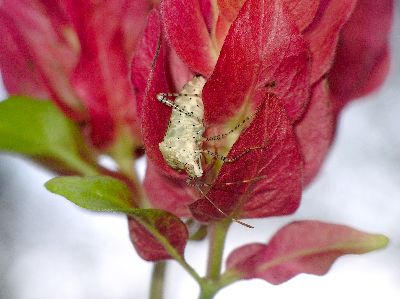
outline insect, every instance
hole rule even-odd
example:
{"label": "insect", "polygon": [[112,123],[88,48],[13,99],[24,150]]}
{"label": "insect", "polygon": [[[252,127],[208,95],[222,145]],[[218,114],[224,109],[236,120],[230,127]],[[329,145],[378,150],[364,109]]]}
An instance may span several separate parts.
{"label": "insect", "polygon": [[[173,168],[179,170],[185,170],[189,176],[193,178],[202,176],[203,172],[201,164],[202,145],[204,140],[203,135],[205,128],[203,121],[204,111],[204,106],[201,97],[201,91],[205,83],[205,79],[200,76],[196,76],[183,87],[181,93],[177,94],[158,94],[157,99],[162,103],[172,108],[172,112],[166,133],[163,140],[158,146],[166,162]],[[174,103],[167,98],[172,96],[176,96]]]}
{"label": "insect", "polygon": [[[169,166],[180,171],[185,171],[189,177],[188,184],[197,187],[200,193],[221,213],[225,216],[228,216],[224,212],[209,199],[203,190],[196,184],[191,183],[196,179],[203,176],[202,161],[202,155],[207,154],[224,162],[232,162],[252,149],[248,149],[242,154],[234,159],[230,159],[217,153],[203,148],[204,141],[212,141],[219,140],[226,137],[237,130],[253,117],[253,115],[247,117],[226,133],[210,137],[202,137],[205,131],[204,118],[204,106],[202,100],[201,93],[205,83],[205,78],[196,75],[193,79],[186,83],[180,93],[160,93],[156,96],[158,101],[172,108],[172,112],[163,141],[159,144],[159,148],[165,160]],[[232,218],[232,220],[248,227],[253,227],[236,219]],[[254,179],[241,182],[244,183],[249,182]],[[175,102],[169,99],[175,97]],[[258,112],[257,109],[254,114]]]}

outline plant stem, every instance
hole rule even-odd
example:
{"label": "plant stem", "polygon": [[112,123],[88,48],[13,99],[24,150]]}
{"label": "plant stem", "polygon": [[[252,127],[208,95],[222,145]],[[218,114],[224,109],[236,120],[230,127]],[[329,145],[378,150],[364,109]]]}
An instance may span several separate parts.
{"label": "plant stem", "polygon": [[154,264],[153,269],[151,281],[150,291],[150,295],[149,299],[163,299],[165,278],[166,266],[167,265],[165,261],[161,261]]}
{"label": "plant stem", "polygon": [[85,161],[80,157],[77,155],[66,153],[61,156],[61,160],[67,165],[71,167],[82,175],[87,176],[91,176],[98,175],[99,173],[98,168],[97,170],[95,166],[91,165]]}
{"label": "plant stem", "polygon": [[129,178],[134,182],[139,182],[134,167],[135,158],[134,153],[134,149],[135,145],[127,133],[123,132],[120,132],[118,137],[113,146],[110,152],[111,156],[117,164],[119,168],[119,171],[125,175]]}
{"label": "plant stem", "polygon": [[215,282],[219,280],[221,271],[223,254],[225,242],[226,237],[229,226],[231,222],[230,220],[225,220],[220,222],[215,223],[210,226],[211,230],[210,235],[209,252],[207,270],[207,279]]}
{"label": "plant stem", "polygon": [[198,299],[210,299],[214,298],[215,294],[217,293],[219,289],[212,287],[208,287],[212,285],[205,285],[201,287],[201,291],[199,296]]}

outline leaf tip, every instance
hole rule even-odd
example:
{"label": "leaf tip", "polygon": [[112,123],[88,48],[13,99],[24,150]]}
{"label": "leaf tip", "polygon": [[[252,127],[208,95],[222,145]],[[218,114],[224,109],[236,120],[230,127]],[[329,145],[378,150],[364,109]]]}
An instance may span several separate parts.
{"label": "leaf tip", "polygon": [[53,178],[44,183],[44,187],[50,192],[52,193],[56,193],[57,189],[57,178]]}
{"label": "leaf tip", "polygon": [[372,234],[368,240],[368,247],[369,247],[371,251],[386,248],[389,243],[390,239],[386,236],[382,234]]}

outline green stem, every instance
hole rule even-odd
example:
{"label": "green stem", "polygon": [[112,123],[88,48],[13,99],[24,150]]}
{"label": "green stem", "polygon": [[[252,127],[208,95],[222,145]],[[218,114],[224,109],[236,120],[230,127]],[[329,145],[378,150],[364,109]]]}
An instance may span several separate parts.
{"label": "green stem", "polygon": [[199,296],[198,299],[210,299],[214,298],[215,294],[217,293],[219,289],[216,288],[209,284],[208,284],[201,286],[201,291]]}
{"label": "green stem", "polygon": [[60,159],[67,165],[81,174],[85,176],[91,176],[98,175],[99,173],[98,169],[96,169],[96,167],[89,164],[78,156],[79,155],[68,154],[70,153],[64,153],[64,154],[60,156]]}
{"label": "green stem", "polygon": [[125,176],[129,182],[129,186],[131,187],[134,194],[134,201],[136,205],[142,208],[149,208],[150,206],[147,201],[146,197],[141,187],[141,183],[135,168],[135,162],[136,158],[135,156],[134,149],[136,145],[135,141],[131,139],[130,135],[128,133],[121,131],[118,135],[118,137],[114,144],[109,153],[114,160],[117,164],[119,169],[119,173]]}
{"label": "green stem", "polygon": [[210,226],[211,230],[210,234],[209,253],[207,269],[207,279],[215,282],[219,280],[221,271],[223,254],[225,243],[225,241],[228,229],[231,222],[230,220],[225,220],[220,222],[215,223]]}
{"label": "green stem", "polygon": [[167,265],[165,261],[161,261],[154,264],[153,268],[151,284],[150,289],[150,299],[163,299],[165,278],[166,266]]}
{"label": "green stem", "polygon": [[117,164],[119,168],[119,171],[128,177],[134,182],[139,182],[134,166],[135,159],[134,152],[134,147],[135,145],[127,133],[121,132],[118,136],[117,140],[115,141],[110,153],[111,156]]}

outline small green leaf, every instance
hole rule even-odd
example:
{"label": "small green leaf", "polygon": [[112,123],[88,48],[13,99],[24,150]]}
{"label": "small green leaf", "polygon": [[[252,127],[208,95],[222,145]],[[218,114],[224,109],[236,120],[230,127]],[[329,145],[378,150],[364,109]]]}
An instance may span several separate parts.
{"label": "small green leaf", "polygon": [[21,96],[13,96],[6,100],[0,103],[0,150],[24,154],[36,158],[46,158],[62,162],[67,166],[80,172],[86,174],[96,174],[96,170],[83,159],[80,154],[85,146],[81,134],[77,125],[70,120],[50,101],[39,100]]}
{"label": "small green leaf", "polygon": [[84,177],[69,176],[65,177],[57,177],[46,182],[45,187],[51,192],[63,196],[80,207],[90,210],[97,211],[110,211],[127,213],[132,207],[130,200],[131,198],[131,193],[128,187],[120,181],[116,179],[104,176]]}
{"label": "small green leaf", "polygon": [[72,176],[54,178],[45,183],[45,187],[51,192],[63,196],[80,207],[94,211],[109,211],[125,213],[132,217],[131,222],[131,236],[134,244],[140,255],[147,260],[157,260],[170,258],[172,257],[179,261],[182,261],[181,257],[187,242],[188,236],[188,232],[186,226],[179,218],[174,215],[164,211],[155,209],[143,209],[133,208],[131,202],[132,194],[127,186],[119,180],[105,176],[82,177]]}

